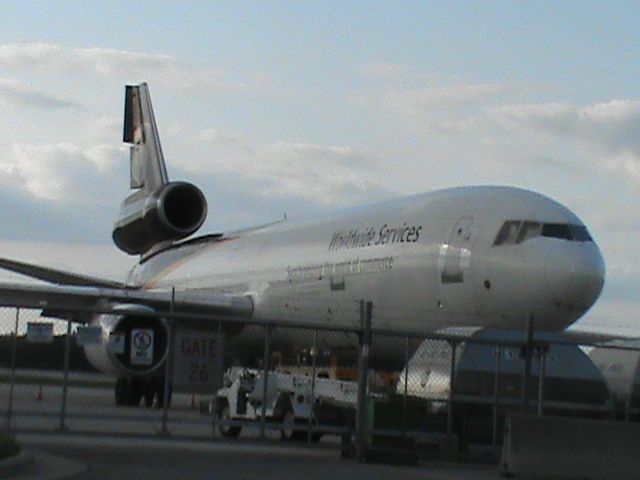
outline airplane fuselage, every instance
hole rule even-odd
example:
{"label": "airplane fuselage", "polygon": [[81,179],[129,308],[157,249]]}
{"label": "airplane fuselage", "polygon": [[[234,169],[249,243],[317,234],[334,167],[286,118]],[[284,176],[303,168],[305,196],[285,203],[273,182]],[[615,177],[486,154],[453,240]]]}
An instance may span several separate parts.
{"label": "airplane fuselage", "polygon": [[[284,322],[311,322],[332,325],[359,325],[358,300],[374,302],[374,327],[427,333],[458,326],[505,328],[523,328],[530,316],[536,318],[536,327],[551,331],[562,330],[579,318],[595,302],[603,286],[604,264],[598,248],[588,235],[582,222],[568,209],[544,196],[524,190],[506,187],[460,187],[411,197],[375,206],[345,211],[322,219],[296,222],[286,221],[269,226],[172,247],[152,255],[133,269],[129,284],[147,289],[169,289],[249,295],[254,301],[254,318]],[[497,242],[498,233],[512,227],[512,241]],[[569,228],[584,232],[569,235]]]}

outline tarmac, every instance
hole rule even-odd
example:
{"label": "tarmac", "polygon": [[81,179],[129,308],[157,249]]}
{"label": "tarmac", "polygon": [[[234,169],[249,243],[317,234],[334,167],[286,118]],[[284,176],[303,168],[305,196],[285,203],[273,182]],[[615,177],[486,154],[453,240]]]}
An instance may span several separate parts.
{"label": "tarmac", "polygon": [[0,461],[0,478],[8,480],[53,480],[71,478],[79,480],[126,480],[213,479],[219,480],[288,479],[374,480],[391,478],[398,480],[422,478],[437,480],[484,480],[500,478],[496,466],[437,462],[424,462],[414,467],[359,463],[353,460],[341,458],[339,450],[331,447],[288,446],[271,442],[255,442],[220,440],[210,442],[162,439],[146,439],[63,434],[20,434],[17,438],[24,447],[27,458],[19,468],[4,470]]}

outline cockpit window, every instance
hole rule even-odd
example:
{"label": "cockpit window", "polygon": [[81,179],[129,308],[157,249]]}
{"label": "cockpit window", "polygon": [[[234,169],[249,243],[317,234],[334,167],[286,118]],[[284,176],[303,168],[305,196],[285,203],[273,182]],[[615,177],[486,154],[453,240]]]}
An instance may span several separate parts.
{"label": "cockpit window", "polygon": [[506,221],[503,225],[498,234],[494,242],[494,246],[506,244],[515,244],[517,239],[518,230],[522,222],[518,221]]}
{"label": "cockpit window", "polygon": [[586,242],[593,242],[592,238],[587,230],[585,226],[555,223],[543,223],[532,221],[508,220],[502,226],[494,242],[493,246],[519,244],[536,237],[543,237],[554,238],[571,241]]}
{"label": "cockpit window", "polygon": [[545,237],[558,238],[567,240],[571,240],[572,238],[571,232],[568,224],[553,224],[549,223],[543,225],[542,234]]}
{"label": "cockpit window", "polygon": [[586,227],[582,225],[583,226],[575,225],[569,225],[573,240],[584,242],[593,241],[593,240]]}
{"label": "cockpit window", "polygon": [[542,231],[542,224],[537,222],[525,221],[519,231],[516,243],[521,243],[531,238],[541,235]]}

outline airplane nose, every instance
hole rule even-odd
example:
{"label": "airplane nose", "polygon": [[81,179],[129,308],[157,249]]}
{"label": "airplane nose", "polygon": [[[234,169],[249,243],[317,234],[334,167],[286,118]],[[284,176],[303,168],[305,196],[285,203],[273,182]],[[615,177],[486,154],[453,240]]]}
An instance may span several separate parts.
{"label": "airplane nose", "polygon": [[565,304],[574,308],[579,312],[583,312],[589,309],[597,300],[604,286],[605,272],[605,267],[604,260],[600,251],[596,244],[592,242],[585,242],[576,249],[573,253],[573,270]]}

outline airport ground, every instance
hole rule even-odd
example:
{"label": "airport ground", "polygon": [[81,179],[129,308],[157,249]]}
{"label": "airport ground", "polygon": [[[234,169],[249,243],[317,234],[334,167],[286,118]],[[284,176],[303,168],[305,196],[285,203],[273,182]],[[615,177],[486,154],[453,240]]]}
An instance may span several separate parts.
{"label": "airport ground", "polygon": [[[280,432],[268,431],[267,440],[260,440],[258,430],[244,430],[240,438],[231,440],[211,436],[212,430],[211,418],[190,407],[191,395],[176,395],[169,417],[170,438],[160,438],[162,411],[140,407],[114,407],[112,385],[96,383],[92,388],[73,386],[68,390],[66,423],[70,430],[65,433],[57,432],[62,391],[60,386],[47,384],[46,375],[37,372],[45,386],[34,383],[17,383],[14,389],[14,415],[12,423],[25,450],[32,453],[32,461],[10,476],[0,474],[1,478],[49,480],[60,478],[76,478],[80,480],[143,479],[284,479],[372,479],[394,478],[479,479],[498,478],[495,466],[453,464],[438,462],[422,462],[416,467],[363,464],[341,457],[339,437],[329,436],[318,444],[286,444],[276,440]],[[72,379],[82,384],[94,380],[93,375],[82,375]],[[8,386],[4,383],[0,388],[0,397],[6,402]]]}
{"label": "airport ground", "polygon": [[198,442],[178,440],[148,440],[79,436],[67,434],[49,435],[27,435],[19,435],[19,439],[34,455],[31,465],[7,480],[51,480],[59,478],[71,478],[81,480],[126,480],[213,479],[217,480],[236,479],[294,479],[373,480],[393,478],[397,480],[424,478],[448,480],[479,480],[500,478],[495,466],[426,462],[414,467],[365,464],[341,458],[339,450],[331,447],[285,446],[271,443],[219,440],[211,442]]}

